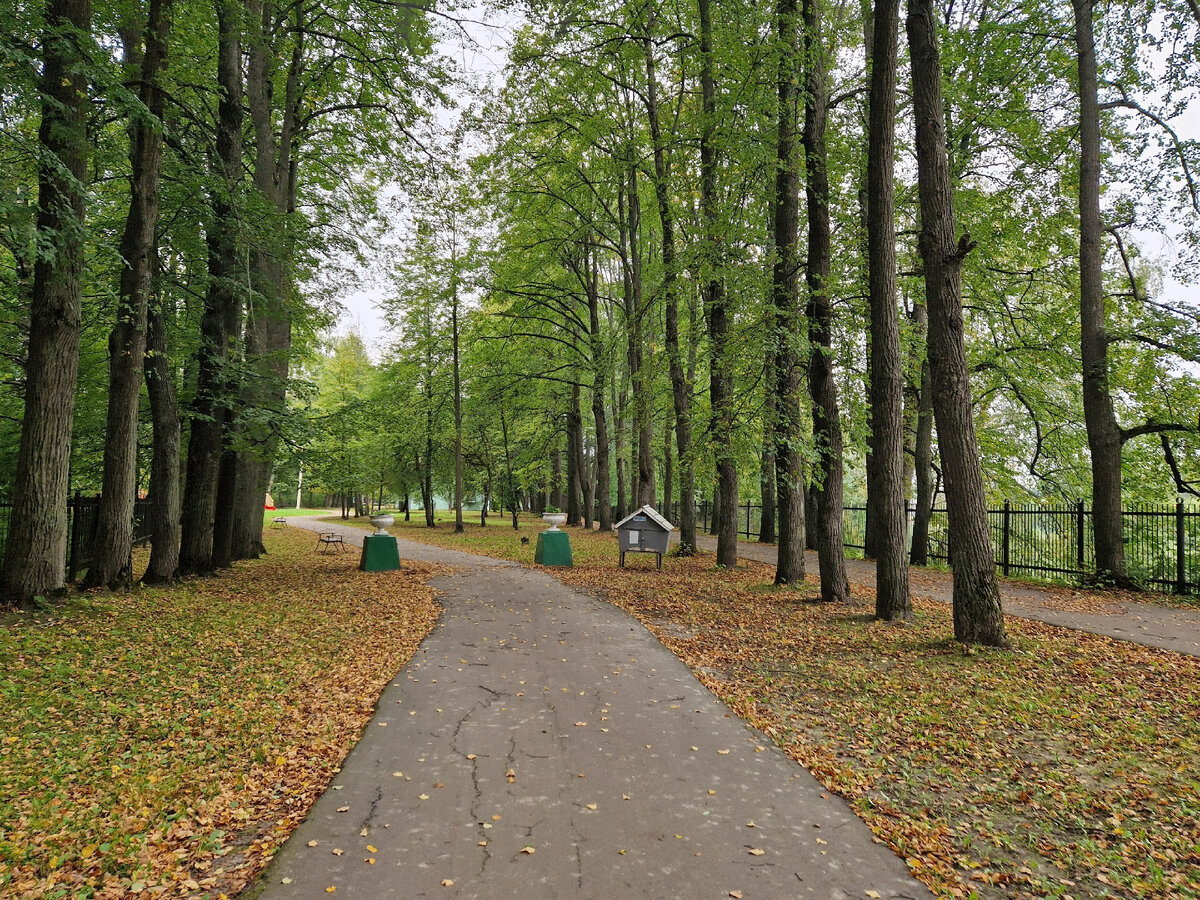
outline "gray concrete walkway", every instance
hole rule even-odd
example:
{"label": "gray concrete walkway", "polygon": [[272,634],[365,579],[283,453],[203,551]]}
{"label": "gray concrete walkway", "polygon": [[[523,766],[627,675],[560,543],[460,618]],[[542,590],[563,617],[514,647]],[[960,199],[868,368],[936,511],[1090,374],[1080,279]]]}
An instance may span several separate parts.
{"label": "gray concrete walkway", "polygon": [[[1150,603],[1103,598],[1101,602],[1090,601],[1082,604],[1058,593],[1000,579],[1000,592],[1004,611],[1012,615],[1193,656],[1200,656],[1200,610],[1182,610]],[[952,580],[949,573],[913,568],[911,578],[911,594],[950,603],[952,598]],[[875,563],[866,560],[847,559],[847,573],[851,583],[875,589]],[[775,565],[777,561],[775,545],[739,541],[739,557]],[[716,551],[716,537],[704,535],[697,538],[701,549]],[[808,572],[819,572],[816,554],[810,551],[805,555]]]}
{"label": "gray concrete walkway", "polygon": [[[823,900],[927,898],[930,894],[840,799],[827,793],[807,772],[733,714],[635,620],[615,608],[576,593],[543,573],[493,560],[401,541],[401,557],[445,561],[459,567],[455,575],[433,581],[445,609],[439,624],[379,699],[378,711],[339,774],[257,884],[262,898],[429,898],[819,898]],[[363,532],[346,527],[347,541],[360,540]]]}

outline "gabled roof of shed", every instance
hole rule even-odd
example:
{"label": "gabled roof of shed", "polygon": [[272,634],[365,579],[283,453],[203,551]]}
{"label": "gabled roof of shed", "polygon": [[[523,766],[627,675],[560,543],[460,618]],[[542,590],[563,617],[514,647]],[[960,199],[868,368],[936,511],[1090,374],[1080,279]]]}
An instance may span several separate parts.
{"label": "gabled roof of shed", "polygon": [[659,525],[665,530],[669,532],[673,530],[674,526],[662,516],[650,505],[644,505],[616,524],[612,527],[619,529],[638,515],[645,515]]}

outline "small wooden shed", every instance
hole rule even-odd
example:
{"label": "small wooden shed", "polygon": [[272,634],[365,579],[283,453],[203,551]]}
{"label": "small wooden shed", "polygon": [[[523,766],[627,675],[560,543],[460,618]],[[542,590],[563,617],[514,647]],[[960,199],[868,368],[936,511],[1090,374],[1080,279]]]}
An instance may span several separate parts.
{"label": "small wooden shed", "polygon": [[647,552],[657,554],[658,569],[661,569],[662,557],[669,549],[671,533],[674,526],[664,518],[651,506],[646,504],[613,526],[618,531],[620,554],[620,567],[624,566],[626,552]]}

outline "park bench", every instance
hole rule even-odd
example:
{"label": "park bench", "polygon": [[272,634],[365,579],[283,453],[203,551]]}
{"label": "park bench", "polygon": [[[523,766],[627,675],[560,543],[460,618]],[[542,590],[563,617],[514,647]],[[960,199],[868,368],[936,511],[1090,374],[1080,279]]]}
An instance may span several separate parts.
{"label": "park bench", "polygon": [[326,553],[330,552],[333,547],[339,548],[339,553],[346,550],[343,535],[335,532],[323,532],[318,534],[318,540],[317,549]]}
{"label": "park bench", "polygon": [[281,516],[277,516],[272,519],[272,528],[281,528],[287,526],[287,519]]}

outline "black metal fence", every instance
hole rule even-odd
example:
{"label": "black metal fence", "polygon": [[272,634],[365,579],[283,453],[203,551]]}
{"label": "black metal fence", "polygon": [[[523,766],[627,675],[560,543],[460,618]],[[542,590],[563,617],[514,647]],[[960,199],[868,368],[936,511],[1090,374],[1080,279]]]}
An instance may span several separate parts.
{"label": "black metal fence", "polygon": [[[66,566],[66,577],[68,582],[73,582],[94,561],[98,530],[99,495],[87,496],[77,492],[69,500],[67,505],[68,525],[68,542]],[[133,541],[135,546],[151,539],[150,500],[140,498],[135,500]],[[0,502],[0,554],[6,544],[12,508],[8,499]]]}
{"label": "black metal fence", "polygon": [[[1080,501],[1071,506],[1054,508],[1016,505],[1006,501],[1003,507],[987,511],[998,570],[1005,576],[1023,574],[1041,578],[1078,580],[1095,573],[1092,512]],[[1179,502],[1172,505],[1137,504],[1125,508],[1122,515],[1127,567],[1132,576],[1150,589],[1177,593],[1200,593],[1200,508]],[[929,526],[929,559],[949,563],[950,545],[946,510],[934,509]],[[844,544],[848,550],[865,550],[866,507],[845,507],[843,520]],[[761,526],[761,506],[749,502],[739,505],[738,530],[746,539],[757,539]],[[698,504],[698,520],[707,532],[712,508],[707,500]],[[907,508],[910,534],[914,509]],[[678,508],[675,503],[670,513],[677,516]]]}

